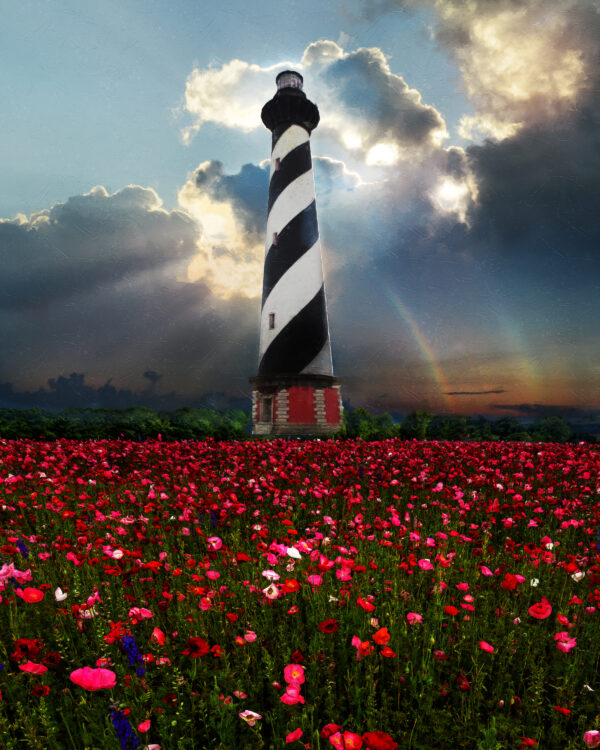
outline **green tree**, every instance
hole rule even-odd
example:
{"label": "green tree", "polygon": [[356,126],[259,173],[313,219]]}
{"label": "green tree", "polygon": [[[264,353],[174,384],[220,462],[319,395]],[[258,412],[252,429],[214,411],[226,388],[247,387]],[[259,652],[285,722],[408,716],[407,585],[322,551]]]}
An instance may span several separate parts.
{"label": "green tree", "polygon": [[401,431],[401,436],[405,439],[417,439],[424,440],[427,436],[427,430],[434,417],[432,413],[418,411],[410,413],[406,416],[402,424]]}
{"label": "green tree", "polygon": [[494,434],[501,440],[520,440],[519,436],[523,431],[520,423],[515,417],[505,416],[496,421],[493,425],[492,429]]}
{"label": "green tree", "polygon": [[568,423],[563,418],[556,416],[551,416],[541,420],[535,427],[535,432],[541,442],[555,442],[562,443],[567,442],[572,435],[572,430]]}

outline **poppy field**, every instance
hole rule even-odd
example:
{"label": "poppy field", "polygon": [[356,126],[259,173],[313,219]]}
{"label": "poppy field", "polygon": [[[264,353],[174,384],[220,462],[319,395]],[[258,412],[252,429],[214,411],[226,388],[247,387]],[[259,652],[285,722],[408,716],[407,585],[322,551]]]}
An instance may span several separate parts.
{"label": "poppy field", "polygon": [[173,749],[285,748],[391,750],[395,748],[600,748],[600,451],[594,445],[493,442],[355,441],[157,441],[0,440],[0,744],[2,748]]}

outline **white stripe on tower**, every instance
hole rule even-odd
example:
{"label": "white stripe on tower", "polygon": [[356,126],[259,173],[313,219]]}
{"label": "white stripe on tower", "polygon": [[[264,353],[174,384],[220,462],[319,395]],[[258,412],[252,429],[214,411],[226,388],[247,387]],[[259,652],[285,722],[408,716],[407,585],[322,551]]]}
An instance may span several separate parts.
{"label": "white stripe on tower", "polygon": [[[281,278],[271,291],[264,303],[261,315],[260,344],[259,356],[261,359],[264,352],[275,338],[278,332],[288,324],[295,316],[298,310],[304,308],[315,296],[319,291],[323,283],[323,278],[320,265],[321,255],[320,241],[317,241]],[[269,317],[270,311],[276,311],[276,320],[277,328],[269,329]],[[298,290],[298,278],[303,278],[302,288]]]}
{"label": "white stripe on tower", "polygon": [[277,158],[283,159],[292,149],[309,141],[309,135],[305,129],[297,125],[291,125],[280,137],[275,144],[272,150],[271,159],[271,171],[270,176],[273,176],[275,164]]}
{"label": "white stripe on tower", "polygon": [[293,180],[277,197],[268,214],[266,241],[266,252],[273,242],[273,233],[280,234],[296,215],[307,208],[315,199],[315,192],[313,174],[311,170]]}
{"label": "white stripe on tower", "polygon": [[262,120],[273,133],[262,307],[261,314],[259,357],[259,376],[306,374],[333,375],[318,226],[309,134],[319,121],[318,109],[301,91],[301,76],[290,71],[278,76],[278,92],[263,108]]}

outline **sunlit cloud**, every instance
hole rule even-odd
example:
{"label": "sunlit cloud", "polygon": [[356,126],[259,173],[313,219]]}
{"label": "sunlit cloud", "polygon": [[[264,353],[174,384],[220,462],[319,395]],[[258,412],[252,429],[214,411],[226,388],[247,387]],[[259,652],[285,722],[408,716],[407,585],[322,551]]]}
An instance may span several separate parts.
{"label": "sunlit cloud", "polygon": [[471,200],[473,200],[475,190],[471,182],[466,180],[460,182],[448,177],[443,177],[429,194],[435,206],[444,213],[455,213],[461,222],[466,222],[466,214]]}
{"label": "sunlit cloud", "polygon": [[235,58],[220,68],[194,69],[188,77],[186,84],[184,109],[194,117],[194,123],[181,131],[185,145],[189,144],[194,136],[204,124],[210,122],[247,132],[262,127],[260,112],[257,102],[264,102],[273,96],[274,75],[289,63],[283,63],[268,67],[262,67]]}
{"label": "sunlit cloud", "polygon": [[309,96],[320,106],[321,120],[319,127],[320,138],[356,154],[367,165],[380,164],[391,165],[441,147],[448,136],[444,120],[435,108],[424,103],[419,91],[410,87],[402,77],[392,73],[386,56],[380,48],[362,48],[347,52],[332,40],[319,40],[308,45],[299,61],[288,61],[265,67],[240,60],[231,60],[218,68],[194,69],[187,79],[183,109],[192,117],[193,122],[182,130],[183,141],[188,144],[204,124],[209,122],[246,132],[262,127],[259,103],[268,101],[275,93],[274,80],[276,73],[291,66],[300,71],[307,79]]}
{"label": "sunlit cloud", "polygon": [[598,43],[592,30],[587,36],[581,25],[574,21],[576,12],[591,4],[585,1],[559,0],[551,4],[543,0],[532,0],[516,3],[511,0],[499,0],[493,3],[482,0],[435,0],[432,4],[437,12],[437,38],[450,52],[461,70],[465,90],[476,110],[476,115],[462,117],[459,133],[462,137],[474,139],[489,137],[499,140],[512,136],[523,126],[541,122],[561,115],[577,105],[578,94],[589,85],[588,64],[596,56]]}
{"label": "sunlit cloud", "polygon": [[197,241],[197,252],[187,267],[186,280],[192,282],[202,280],[209,286],[213,294],[222,299],[229,299],[234,296],[242,296],[250,299],[258,297],[262,291],[262,274],[264,259],[264,237],[258,233],[248,232],[230,200],[218,200],[209,193],[210,181],[206,186],[198,185],[197,173],[208,173],[214,169],[214,164],[207,162],[199,166],[198,172],[188,179],[178,193],[179,205],[202,226],[202,232]]}
{"label": "sunlit cloud", "polygon": [[366,163],[369,165],[383,165],[388,166],[397,163],[400,157],[400,150],[397,144],[393,143],[379,143],[370,148],[366,155]]}

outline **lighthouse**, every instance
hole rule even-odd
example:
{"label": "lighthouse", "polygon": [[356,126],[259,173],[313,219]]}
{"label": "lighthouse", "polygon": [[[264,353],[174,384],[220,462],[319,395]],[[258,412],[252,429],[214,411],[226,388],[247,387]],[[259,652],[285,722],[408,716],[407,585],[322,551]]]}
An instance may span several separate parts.
{"label": "lighthouse", "polygon": [[319,122],[318,107],[307,98],[303,90],[303,78],[297,71],[280,72],[276,79],[277,92],[261,111],[262,121],[272,133],[272,140],[266,242],[261,313],[258,375],[249,379],[252,385],[252,432],[256,435],[329,435],[340,429],[342,418],[340,380],[333,375],[333,371],[310,145],[310,135]]}

